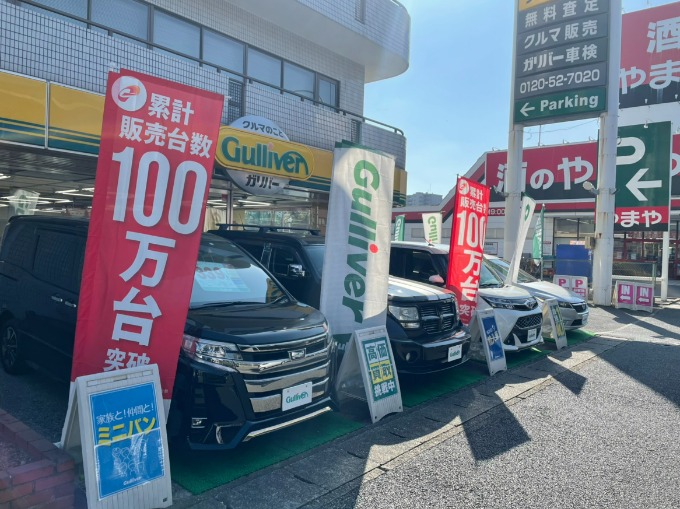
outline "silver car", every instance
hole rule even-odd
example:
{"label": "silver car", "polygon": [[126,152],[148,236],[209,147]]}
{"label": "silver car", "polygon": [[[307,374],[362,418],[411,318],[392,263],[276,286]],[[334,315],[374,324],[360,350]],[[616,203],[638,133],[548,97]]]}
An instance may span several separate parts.
{"label": "silver car", "polygon": [[[589,314],[589,309],[586,301],[573,293],[553,283],[538,280],[523,270],[519,270],[518,281],[514,285],[527,291],[534,297],[540,301],[553,298],[558,301],[565,329],[570,330],[576,329],[587,325]],[[484,255],[485,264],[503,280],[508,276],[509,262],[494,256]]]}

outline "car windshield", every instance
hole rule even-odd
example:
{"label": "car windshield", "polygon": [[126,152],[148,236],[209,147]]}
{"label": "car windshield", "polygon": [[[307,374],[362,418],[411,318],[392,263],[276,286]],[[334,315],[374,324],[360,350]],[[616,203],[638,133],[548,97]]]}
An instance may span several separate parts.
{"label": "car windshield", "polygon": [[[480,275],[479,287],[484,288],[499,287],[504,285],[496,275],[496,274],[483,264],[482,265]],[[448,254],[432,254],[438,265],[445,268],[446,273],[448,273]]]}
{"label": "car windshield", "polygon": [[200,245],[197,264],[195,272],[190,307],[195,308],[221,304],[250,303],[267,304],[280,299],[286,295],[279,285],[259,266],[232,243],[216,236],[211,235],[203,237]]}
{"label": "car windshield", "polygon": [[[507,261],[497,258],[491,259],[485,259],[485,261],[491,265],[492,270],[496,271],[501,277],[506,278],[509,270],[509,264]],[[518,283],[528,283],[537,282],[538,280],[526,272],[520,269],[518,273]]]}

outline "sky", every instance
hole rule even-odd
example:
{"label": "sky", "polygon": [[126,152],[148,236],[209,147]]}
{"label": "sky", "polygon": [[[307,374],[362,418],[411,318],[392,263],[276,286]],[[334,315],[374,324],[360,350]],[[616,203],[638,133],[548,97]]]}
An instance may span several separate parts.
{"label": "sky", "polygon": [[[410,67],[403,75],[366,85],[364,116],[401,128],[407,138],[406,167],[408,174],[408,194],[427,192],[444,195],[454,186],[457,175],[466,173],[485,152],[494,149],[506,149],[508,142],[514,8],[516,2],[509,0],[400,0],[411,15]],[[540,127],[540,141],[541,145],[584,141],[597,138],[598,119],[591,119],[565,123],[548,124]],[[624,13],[671,3],[678,0],[623,0]],[[525,128],[524,147],[538,146],[539,127]]]}

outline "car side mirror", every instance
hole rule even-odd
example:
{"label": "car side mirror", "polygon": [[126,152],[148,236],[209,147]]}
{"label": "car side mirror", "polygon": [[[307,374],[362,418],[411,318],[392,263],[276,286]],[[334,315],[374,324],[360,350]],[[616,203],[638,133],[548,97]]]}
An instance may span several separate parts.
{"label": "car side mirror", "polygon": [[287,276],[293,278],[304,278],[306,274],[304,269],[302,265],[298,264],[289,264],[288,267]]}
{"label": "car side mirror", "polygon": [[430,276],[428,280],[431,284],[439,285],[443,285],[445,282],[443,278],[438,274],[437,274]]}

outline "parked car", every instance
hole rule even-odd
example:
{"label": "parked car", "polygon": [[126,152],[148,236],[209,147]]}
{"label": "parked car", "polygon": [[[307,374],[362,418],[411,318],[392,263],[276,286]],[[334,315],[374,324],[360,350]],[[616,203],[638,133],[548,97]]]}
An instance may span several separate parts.
{"label": "parked car", "polygon": [[[476,310],[493,309],[500,334],[503,339],[503,348],[507,351],[516,351],[529,348],[544,341],[541,332],[543,320],[542,310],[535,298],[521,288],[504,285],[497,275],[482,263]],[[448,246],[440,244],[433,245],[415,242],[392,242],[389,274],[422,282],[443,286],[448,272]],[[472,320],[470,327],[472,337],[477,340],[480,336],[477,320]]]}
{"label": "parked car", "polygon": [[[520,269],[518,273],[518,281],[513,285],[525,290],[541,301],[552,298],[558,301],[565,329],[570,330],[580,328],[587,324],[589,315],[589,310],[586,300],[555,284],[537,279],[526,272]],[[489,255],[484,255],[485,262],[489,268],[497,273],[500,279],[505,280],[509,269],[509,263],[501,258]]]}
{"label": "parked car", "polygon": [[[218,236],[205,234],[201,240],[189,311],[178,361],[177,373],[167,427],[169,435],[182,438],[195,449],[232,448],[246,440],[316,416],[334,408],[330,395],[334,370],[334,354],[326,320],[319,311],[297,301],[253,258],[234,244]],[[0,360],[7,373],[19,374],[29,363],[65,381],[70,378],[76,323],[78,298],[88,227],[86,220],[32,216],[12,217],[5,230],[0,252]],[[286,410],[282,400],[284,389],[312,385],[312,398],[309,403]],[[205,266],[228,271],[230,286],[217,284],[215,278],[208,287],[203,279]]]}
{"label": "parked car", "polygon": [[[450,368],[461,364],[467,360],[470,343],[470,332],[460,324],[455,298],[452,292],[390,276],[387,297],[388,309],[386,325],[395,357],[398,373],[428,373]],[[259,259],[287,288],[296,298],[313,306],[318,306],[320,301],[322,268],[325,250],[325,238],[317,230],[234,225],[220,225],[220,229],[213,232],[238,244]]]}

